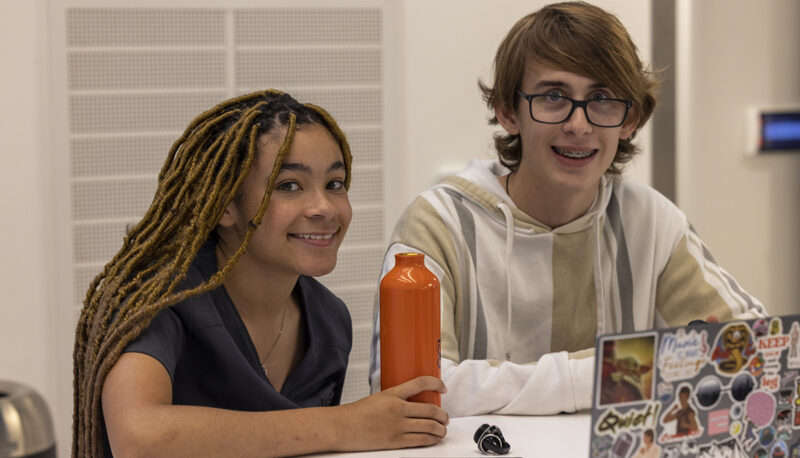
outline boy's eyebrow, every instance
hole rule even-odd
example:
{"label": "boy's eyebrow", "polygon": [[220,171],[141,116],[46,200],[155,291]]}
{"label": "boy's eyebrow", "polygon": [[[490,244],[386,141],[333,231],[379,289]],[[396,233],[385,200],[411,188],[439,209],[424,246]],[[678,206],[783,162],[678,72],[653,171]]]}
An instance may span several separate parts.
{"label": "boy's eyebrow", "polygon": [[[542,80],[537,82],[534,86],[534,91],[539,90],[543,88],[548,88],[555,87],[560,88],[565,87],[569,87],[569,85],[562,81],[556,80]],[[589,89],[593,89],[606,88],[607,86],[605,84],[598,82],[590,84]]]}
{"label": "boy's eyebrow", "polygon": [[[305,164],[298,162],[285,162],[281,165],[280,172],[287,171],[299,171],[308,174],[312,173],[311,167]],[[345,169],[345,164],[341,161],[336,161],[327,169],[326,173],[336,170]]]}

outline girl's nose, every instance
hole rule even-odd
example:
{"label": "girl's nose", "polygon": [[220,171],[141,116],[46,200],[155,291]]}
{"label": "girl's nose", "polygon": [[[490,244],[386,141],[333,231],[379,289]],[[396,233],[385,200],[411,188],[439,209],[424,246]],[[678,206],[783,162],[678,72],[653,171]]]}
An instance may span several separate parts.
{"label": "girl's nose", "polygon": [[311,218],[318,218],[329,219],[336,215],[338,209],[331,201],[325,190],[320,190],[309,193],[306,202],[306,215]]}

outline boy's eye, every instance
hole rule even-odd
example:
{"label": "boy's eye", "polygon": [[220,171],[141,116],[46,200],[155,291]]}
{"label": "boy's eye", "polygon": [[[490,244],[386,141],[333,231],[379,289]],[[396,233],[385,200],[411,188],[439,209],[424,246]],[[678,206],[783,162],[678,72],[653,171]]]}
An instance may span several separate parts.
{"label": "boy's eye", "polygon": [[296,191],[300,189],[300,186],[295,182],[284,182],[277,185],[275,189],[282,191]]}
{"label": "boy's eye", "polygon": [[551,101],[560,101],[564,96],[562,92],[557,90],[549,90],[542,95],[544,95],[546,100]]}
{"label": "boy's eye", "polygon": [[610,96],[604,93],[592,93],[594,94],[590,95],[589,100],[604,100],[610,98]]}

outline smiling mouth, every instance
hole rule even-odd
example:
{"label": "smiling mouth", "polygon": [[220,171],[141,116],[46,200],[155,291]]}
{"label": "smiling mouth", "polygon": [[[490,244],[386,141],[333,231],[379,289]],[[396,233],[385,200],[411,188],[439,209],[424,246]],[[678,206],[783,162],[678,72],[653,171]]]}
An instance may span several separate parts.
{"label": "smiling mouth", "polygon": [[328,240],[332,239],[335,233],[323,234],[324,235],[306,234],[293,233],[288,236],[308,240]]}
{"label": "smiling mouth", "polygon": [[563,157],[571,159],[585,159],[590,157],[597,153],[598,149],[591,149],[584,151],[575,150],[571,150],[563,148],[556,147],[552,147],[552,150],[557,154]]}

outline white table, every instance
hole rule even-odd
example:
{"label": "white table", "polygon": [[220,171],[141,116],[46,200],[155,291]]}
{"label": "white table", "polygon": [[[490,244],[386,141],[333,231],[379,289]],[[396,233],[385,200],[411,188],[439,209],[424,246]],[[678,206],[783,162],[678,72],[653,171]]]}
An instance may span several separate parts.
{"label": "white table", "polygon": [[515,416],[493,415],[451,418],[447,435],[441,443],[431,447],[354,453],[324,454],[314,456],[339,457],[345,456],[362,457],[482,457],[473,439],[473,435],[479,426],[485,423],[497,425],[512,448],[506,457],[585,457],[589,455],[589,447],[591,416],[590,410],[577,413],[548,416]]}

